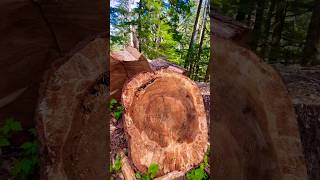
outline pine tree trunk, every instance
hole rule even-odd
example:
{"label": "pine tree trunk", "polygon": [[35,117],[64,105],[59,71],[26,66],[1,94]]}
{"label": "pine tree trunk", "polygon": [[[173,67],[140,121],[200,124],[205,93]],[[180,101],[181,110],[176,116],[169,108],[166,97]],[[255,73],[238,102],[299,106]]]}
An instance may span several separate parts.
{"label": "pine tree trunk", "polygon": [[249,12],[246,12],[246,8],[247,10],[246,6],[248,6],[248,2],[243,0],[240,0],[239,5],[238,3],[238,8],[236,18],[236,20],[241,22],[242,21],[244,20],[247,14],[249,14]]}
{"label": "pine tree trunk", "polygon": [[271,0],[270,5],[267,16],[265,23],[264,30],[264,40],[262,48],[260,53],[262,58],[264,58],[267,52],[268,47],[269,47],[268,45],[270,30],[273,14],[275,8],[276,2],[276,0]]}
{"label": "pine tree trunk", "polygon": [[257,6],[256,10],[254,27],[253,32],[253,36],[252,40],[250,44],[251,44],[251,50],[252,48],[255,52],[256,51],[259,44],[260,39],[262,35],[261,33],[264,20],[264,14],[266,3],[266,1],[264,0],[260,0],[258,1],[257,2]]}
{"label": "pine tree trunk", "polygon": [[202,26],[202,27],[200,35],[200,39],[199,46],[197,54],[197,57],[191,62],[190,75],[197,75],[195,74],[194,74],[194,70],[195,66],[198,66],[199,67],[198,63],[199,63],[202,51],[202,47],[205,35],[206,26],[207,16],[207,11],[209,10],[209,6],[208,6],[209,4],[207,0],[204,7]]}
{"label": "pine tree trunk", "polygon": [[194,44],[196,40],[197,36],[198,28],[198,23],[200,12],[202,5],[203,0],[199,0],[199,3],[196,16],[195,19],[195,23],[194,23],[192,35],[190,40],[189,47],[187,54],[186,61],[185,59],[184,67],[188,69],[189,71],[190,69],[190,62],[191,62],[194,51]]}
{"label": "pine tree trunk", "polygon": [[303,58],[301,62],[301,64],[305,65],[312,64],[320,64],[320,0],[315,0],[315,2],[311,20],[308,31],[306,40],[306,44],[303,53]]}
{"label": "pine tree trunk", "polygon": [[243,21],[245,19],[246,15],[246,13],[244,9],[245,9],[243,5],[248,3],[246,2],[245,2],[242,0],[240,0],[238,7],[236,18],[237,21]]}
{"label": "pine tree trunk", "polygon": [[[201,56],[203,43],[205,36],[206,28],[207,16],[209,9],[209,4],[207,4],[206,7],[206,9],[204,13],[204,17],[203,22],[200,41],[199,47],[196,60],[195,61],[194,66],[196,66],[196,68],[195,72],[194,77],[197,77],[199,69],[199,63]],[[191,72],[193,71],[194,67],[193,67]]]}
{"label": "pine tree trunk", "polygon": [[142,51],[141,46],[142,42],[141,41],[140,34],[142,30],[141,14],[142,12],[141,13],[142,9],[142,1],[144,0],[140,0],[139,3],[139,8],[138,12],[139,10],[138,17],[138,37],[137,37],[139,42],[139,46],[138,51],[140,52]]}
{"label": "pine tree trunk", "polygon": [[286,14],[287,0],[282,0],[278,2],[277,1],[277,6],[274,25],[272,36],[271,49],[269,56],[269,61],[272,62],[276,62],[279,57],[280,53],[280,44],[282,36],[282,33],[285,21]]}

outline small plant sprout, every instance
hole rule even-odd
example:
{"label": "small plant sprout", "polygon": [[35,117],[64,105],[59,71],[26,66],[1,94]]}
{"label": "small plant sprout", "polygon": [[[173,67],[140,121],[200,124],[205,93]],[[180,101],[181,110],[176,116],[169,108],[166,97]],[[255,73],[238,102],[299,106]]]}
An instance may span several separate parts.
{"label": "small plant sprout", "polygon": [[124,108],[123,107],[116,99],[111,99],[110,103],[109,104],[109,108],[113,115],[116,120],[120,120],[120,119],[122,116]]}
{"label": "small plant sprout", "polygon": [[122,167],[121,158],[119,155],[117,155],[113,165],[110,167],[110,172],[116,172],[116,173],[120,171]]}
{"label": "small plant sprout", "polygon": [[196,168],[187,173],[186,178],[188,180],[205,180],[209,179],[209,177],[205,170],[205,169],[208,165],[208,153],[206,153],[204,157],[204,160],[203,161],[198,168]]}
{"label": "small plant sprout", "polygon": [[146,180],[150,180],[156,177],[157,174],[159,170],[159,166],[157,164],[153,163],[148,167],[148,169],[147,174],[144,174],[144,175],[139,172],[137,172],[135,173],[135,177],[138,179]]}

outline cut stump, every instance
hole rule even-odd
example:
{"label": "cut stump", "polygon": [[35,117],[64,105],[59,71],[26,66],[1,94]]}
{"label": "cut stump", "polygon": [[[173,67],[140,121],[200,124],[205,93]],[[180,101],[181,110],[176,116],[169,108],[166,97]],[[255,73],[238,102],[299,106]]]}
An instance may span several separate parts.
{"label": "cut stump", "polygon": [[79,179],[77,180],[98,179],[106,179],[106,165],[107,161],[106,156],[107,148],[105,143],[107,135],[107,126],[106,121],[108,117],[107,112],[108,79],[107,74],[107,55],[106,46],[108,42],[108,38],[102,37],[96,37],[85,41],[77,47],[66,57],[57,61],[47,73],[40,89],[40,95],[38,105],[36,112],[37,128],[41,145],[41,179],[52,180]]}
{"label": "cut stump", "polygon": [[129,148],[129,155],[137,169],[145,174],[151,163],[155,163],[159,165],[159,170],[158,177],[173,171],[179,171],[184,173],[201,162],[207,149],[208,137],[208,131],[206,117],[203,100],[199,89],[195,83],[187,77],[169,70],[158,70],[160,71],[141,73],[132,78],[124,87],[122,95],[122,102],[125,108],[124,123],[125,130],[128,136]]}

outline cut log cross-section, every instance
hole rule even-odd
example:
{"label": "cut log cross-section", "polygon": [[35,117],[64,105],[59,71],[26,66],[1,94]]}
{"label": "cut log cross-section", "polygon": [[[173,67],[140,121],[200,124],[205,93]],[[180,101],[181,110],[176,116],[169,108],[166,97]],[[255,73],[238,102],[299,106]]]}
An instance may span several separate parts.
{"label": "cut log cross-section", "polygon": [[106,179],[106,154],[107,148],[105,143],[106,139],[107,101],[108,88],[107,75],[107,53],[105,48],[108,42],[106,37],[97,37],[83,41],[81,46],[76,47],[71,54],[57,61],[47,73],[44,81],[41,86],[38,108],[36,112],[37,128],[41,145],[41,179],[51,180],[74,179],[80,180],[95,179]]}
{"label": "cut log cross-section", "polygon": [[122,95],[122,102],[125,108],[124,121],[124,126],[128,136],[130,157],[138,170],[142,172],[146,172],[147,168],[151,163],[155,163],[159,165],[159,176],[174,171],[185,172],[201,162],[208,145],[208,131],[203,101],[200,91],[196,84],[187,77],[175,72],[168,70],[158,70],[160,71],[141,73],[133,77],[124,87]]}

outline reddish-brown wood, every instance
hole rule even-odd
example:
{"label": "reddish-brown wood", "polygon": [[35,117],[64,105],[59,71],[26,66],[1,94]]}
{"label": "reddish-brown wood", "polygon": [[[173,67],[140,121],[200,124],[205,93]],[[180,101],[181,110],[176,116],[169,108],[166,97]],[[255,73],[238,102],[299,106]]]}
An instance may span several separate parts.
{"label": "reddish-brown wood", "polygon": [[126,49],[122,51],[112,52],[110,55],[111,59],[110,60],[110,93],[111,97],[120,100],[122,90],[124,83],[135,75],[142,72],[150,72],[152,71],[147,60],[143,55],[139,53],[137,49],[131,47],[127,47]]}
{"label": "reddish-brown wood", "polygon": [[106,122],[107,118],[107,97],[108,93],[107,72],[107,52],[105,48],[109,40],[104,37],[96,37],[84,41],[65,57],[56,61],[47,73],[41,86],[38,106],[36,112],[37,128],[41,145],[41,179],[55,180],[68,179],[106,179],[106,162],[107,146],[106,148],[107,127]]}
{"label": "reddish-brown wood", "polygon": [[173,171],[179,171],[184,173],[201,162],[207,149],[208,143],[208,132],[207,123],[203,100],[199,89],[195,83],[185,76],[169,70],[158,70],[160,71],[141,73],[135,76],[125,85],[122,95],[122,102],[125,109],[124,122],[125,129],[128,136],[129,148],[130,157],[137,169],[142,172],[146,172],[147,168],[151,163],[155,163],[159,165],[159,176],[166,174]]}

